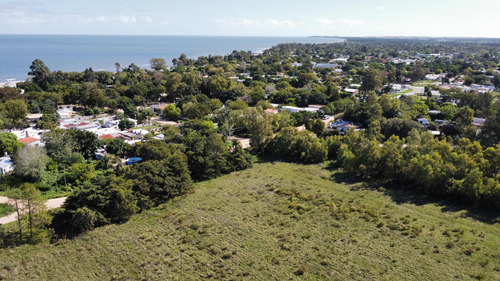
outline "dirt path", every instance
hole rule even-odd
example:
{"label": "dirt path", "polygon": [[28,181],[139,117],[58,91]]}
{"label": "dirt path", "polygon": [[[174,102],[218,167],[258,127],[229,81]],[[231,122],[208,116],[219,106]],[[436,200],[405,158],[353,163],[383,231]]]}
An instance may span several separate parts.
{"label": "dirt path", "polygon": [[[47,209],[52,209],[57,208],[62,206],[67,198],[68,197],[64,197],[60,198],[50,199],[45,202],[45,204],[47,207]],[[0,218],[0,225],[16,221],[17,219],[17,215],[15,212]],[[0,203],[5,204],[11,204],[12,206],[12,202],[9,199],[9,198],[2,196],[0,196]]]}

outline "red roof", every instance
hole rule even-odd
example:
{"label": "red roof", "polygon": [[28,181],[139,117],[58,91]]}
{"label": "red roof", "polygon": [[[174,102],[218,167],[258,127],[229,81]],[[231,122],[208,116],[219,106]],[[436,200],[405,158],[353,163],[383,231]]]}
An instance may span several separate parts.
{"label": "red roof", "polygon": [[69,124],[63,126],[67,128],[73,127],[73,125]]}
{"label": "red roof", "polygon": [[108,134],[100,136],[101,139],[104,140],[112,139],[114,138],[111,134]]}
{"label": "red roof", "polygon": [[23,144],[27,144],[37,141],[38,141],[40,140],[32,137],[27,137],[25,138],[24,138],[17,140],[23,143]]}
{"label": "red roof", "polygon": [[83,122],[77,125],[78,126],[82,126],[89,125],[89,123]]}

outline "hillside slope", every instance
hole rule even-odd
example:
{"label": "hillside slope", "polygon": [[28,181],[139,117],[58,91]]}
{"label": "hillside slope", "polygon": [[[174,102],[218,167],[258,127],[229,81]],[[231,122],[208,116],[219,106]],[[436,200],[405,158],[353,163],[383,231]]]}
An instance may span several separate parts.
{"label": "hillside slope", "polygon": [[256,164],[254,168],[195,185],[195,192],[168,204],[136,216],[129,223],[104,227],[70,241],[62,241],[52,245],[23,246],[15,249],[0,250],[0,276],[9,280],[198,280],[204,278],[222,279],[275,280],[295,279],[364,280],[465,280],[473,279],[500,280],[500,226],[477,221],[465,216],[464,212],[443,212],[441,207],[431,204],[398,203],[379,190],[366,190],[359,184],[348,185],[334,182],[340,177],[318,165],[310,166],[281,163]]}

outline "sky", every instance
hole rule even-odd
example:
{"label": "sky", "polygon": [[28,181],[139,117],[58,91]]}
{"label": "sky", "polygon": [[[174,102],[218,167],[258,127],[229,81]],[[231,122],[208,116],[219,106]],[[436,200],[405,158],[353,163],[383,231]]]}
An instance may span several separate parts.
{"label": "sky", "polygon": [[331,0],[290,0],[286,1],[266,0],[233,0],[229,1],[215,0],[143,0],[139,1],[117,0],[0,0],[0,34],[85,34],[108,35],[217,35],[240,36],[311,36],[315,35],[330,36],[420,36],[447,37],[500,37],[500,0]]}

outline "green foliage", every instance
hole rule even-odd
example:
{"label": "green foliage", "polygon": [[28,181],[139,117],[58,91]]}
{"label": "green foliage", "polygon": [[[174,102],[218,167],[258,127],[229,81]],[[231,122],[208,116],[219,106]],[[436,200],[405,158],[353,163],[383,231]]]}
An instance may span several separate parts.
{"label": "green foliage", "polygon": [[35,146],[25,146],[18,151],[13,159],[15,164],[15,174],[28,180],[35,181],[41,179],[42,175],[45,171],[47,165],[49,161],[49,157],[47,156],[46,151],[43,147]]}
{"label": "green foliage", "polygon": [[124,130],[133,128],[135,125],[136,124],[132,121],[128,119],[122,119],[121,121],[120,119],[118,126],[120,130]]}
{"label": "green foliage", "polygon": [[315,134],[308,131],[300,131],[300,132],[293,128],[285,128],[276,135],[269,143],[267,149],[268,152],[278,157],[282,157],[288,161],[308,164],[311,163],[316,163],[323,162],[328,157],[328,152],[326,148]]}
{"label": "green foliage", "polygon": [[174,104],[170,104],[168,105],[167,105],[163,112],[163,116],[167,119],[171,121],[176,121],[180,118],[181,114],[181,109],[176,107],[176,105]]}
{"label": "green foliage", "polygon": [[119,138],[113,138],[115,139],[111,139],[103,141],[103,145],[104,144],[106,148],[106,152],[112,154],[120,156],[124,155],[124,153],[128,152],[131,150],[132,146],[124,141],[123,139]]}
{"label": "green foliage", "polygon": [[[69,276],[75,280],[88,280],[90,276],[104,276],[120,280],[153,279],[167,280],[230,279],[270,280],[308,279],[335,280],[411,279],[448,280],[474,280],[479,276],[485,280],[497,280],[499,261],[495,257],[499,249],[497,224],[475,219],[483,216],[476,212],[443,208],[442,204],[417,196],[411,192],[357,182],[341,183],[350,179],[338,171],[330,171],[319,165],[303,165],[274,162],[256,164],[254,168],[212,180],[195,184],[193,193],[153,209],[141,212],[125,223],[96,229],[75,239],[0,250],[0,255],[8,257],[0,261],[0,276],[6,279],[21,280],[48,280],[58,276]],[[95,212],[86,209],[75,224],[82,227],[96,224],[80,218],[90,217],[90,221],[96,221]],[[367,262],[367,257],[372,257],[377,262]]]}
{"label": "green foliage", "polygon": [[17,152],[23,145],[21,142],[17,141],[17,136],[12,133],[8,132],[1,132],[0,135],[0,154],[2,155],[6,153],[11,154]]}

